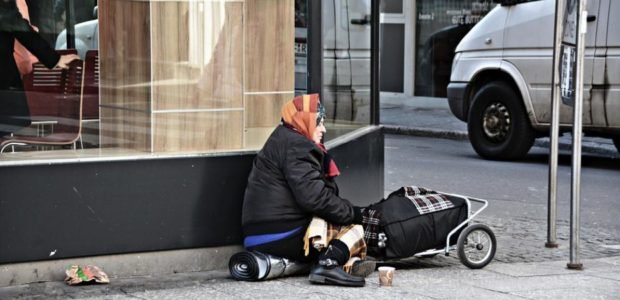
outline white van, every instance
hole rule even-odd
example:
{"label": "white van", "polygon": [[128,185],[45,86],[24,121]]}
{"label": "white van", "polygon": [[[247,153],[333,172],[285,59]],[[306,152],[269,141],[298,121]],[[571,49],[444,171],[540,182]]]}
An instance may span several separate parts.
{"label": "white van", "polygon": [[[518,159],[524,157],[531,147],[536,137],[547,136],[551,118],[551,87],[555,0],[524,1],[506,0],[494,0],[501,3],[485,16],[463,39],[457,47],[447,92],[451,111],[458,118],[468,123],[468,133],[471,144],[480,156],[490,159]],[[588,12],[584,74],[583,130],[586,135],[612,138],[617,149],[620,149],[620,0],[588,0]],[[573,113],[572,107],[562,104],[560,113],[561,131],[568,131],[572,125]]]}

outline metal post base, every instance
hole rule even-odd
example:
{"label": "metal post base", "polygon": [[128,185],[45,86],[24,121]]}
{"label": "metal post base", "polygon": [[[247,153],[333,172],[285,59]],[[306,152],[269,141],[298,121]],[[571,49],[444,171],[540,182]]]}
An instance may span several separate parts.
{"label": "metal post base", "polygon": [[545,245],[546,248],[557,248],[559,247],[558,243],[554,242],[546,242]]}
{"label": "metal post base", "polygon": [[583,264],[581,263],[567,263],[567,267],[568,269],[577,270],[583,270]]}

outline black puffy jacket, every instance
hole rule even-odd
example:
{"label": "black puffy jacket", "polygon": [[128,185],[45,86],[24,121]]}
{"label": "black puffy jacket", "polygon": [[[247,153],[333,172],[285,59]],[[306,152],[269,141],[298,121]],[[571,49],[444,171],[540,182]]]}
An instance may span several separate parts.
{"label": "black puffy jacket", "polygon": [[355,215],[355,208],[349,201],[339,197],[336,183],[331,179],[326,178],[322,167],[324,154],[314,143],[302,135],[287,127],[281,125],[276,128],[254,160],[252,171],[249,176],[244,198],[242,217],[242,223],[244,235],[250,235],[281,232],[309,224],[313,216],[318,216],[331,223],[338,224],[348,224],[353,223]]}

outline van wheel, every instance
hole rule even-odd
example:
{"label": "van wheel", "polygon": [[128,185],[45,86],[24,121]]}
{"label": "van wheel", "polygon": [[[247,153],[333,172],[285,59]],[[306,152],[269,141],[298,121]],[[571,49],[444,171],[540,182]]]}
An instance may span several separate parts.
{"label": "van wheel", "polygon": [[477,153],[484,158],[498,160],[514,160],[523,158],[532,146],[535,138],[535,134],[531,126],[520,97],[507,83],[499,81],[488,82],[480,88],[474,96],[468,118],[468,133],[471,144]]}

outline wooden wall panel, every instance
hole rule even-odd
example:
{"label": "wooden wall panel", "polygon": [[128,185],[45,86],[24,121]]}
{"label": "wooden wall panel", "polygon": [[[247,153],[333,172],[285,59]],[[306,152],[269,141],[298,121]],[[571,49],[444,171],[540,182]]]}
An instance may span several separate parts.
{"label": "wooden wall panel", "polygon": [[253,128],[246,128],[244,138],[244,148],[247,149],[258,150],[262,148],[266,141],[276,127],[255,127]]}
{"label": "wooden wall panel", "polygon": [[143,112],[113,108],[101,107],[100,112],[101,120],[106,120],[100,124],[100,146],[103,148],[118,148],[131,149],[141,151],[151,151],[151,114],[147,112]]}
{"label": "wooden wall panel", "polygon": [[245,148],[250,149],[260,149],[264,144],[275,127],[279,124],[281,117],[281,109],[282,105],[294,97],[294,93],[286,93],[282,94],[247,95],[245,95],[246,108],[245,113],[246,123],[244,143]]}
{"label": "wooden wall panel", "polygon": [[242,141],[243,115],[243,111],[217,111],[213,112],[164,113],[154,114],[154,151],[159,152],[193,151],[216,150],[226,150],[239,149],[243,146]]}
{"label": "wooden wall panel", "polygon": [[[249,145],[261,145],[278,121],[281,104],[293,97],[294,81],[294,1],[286,0],[161,1],[129,0],[107,0],[100,3],[101,108],[102,144],[153,152],[202,151],[240,149]],[[256,132],[248,140],[246,132]]]}
{"label": "wooden wall panel", "polygon": [[195,99],[200,103],[196,104],[191,103],[192,106],[202,108],[243,108],[243,47],[244,43],[243,28],[243,2],[225,2],[224,10],[221,14],[222,7],[217,3],[210,4],[212,18],[205,18],[206,25],[204,29],[212,32],[205,34],[204,44],[212,47],[211,53],[206,53],[202,56],[212,55],[205,59],[197,78]]}
{"label": "wooden wall panel", "polygon": [[100,17],[99,15],[100,75],[101,96],[100,101],[101,106],[113,106],[141,110],[150,110],[150,80],[151,76],[149,62],[151,61],[150,50],[149,3],[141,1],[103,0],[99,5]]}
{"label": "wooden wall panel", "polygon": [[294,1],[286,0],[273,0],[267,1],[253,0],[246,1],[245,10],[245,33],[246,39],[245,50],[245,92],[280,91],[294,91]]}
{"label": "wooden wall panel", "polygon": [[187,109],[233,108],[242,108],[243,36],[243,2],[201,2],[199,7],[195,3],[158,2],[153,4],[153,30],[158,33],[153,39],[153,70],[154,74],[153,97],[154,110]]}
{"label": "wooden wall panel", "polygon": [[152,60],[151,64],[153,75],[152,89],[153,93],[152,101],[154,110],[169,109],[178,109],[183,101],[189,98],[189,88],[191,82],[188,75],[189,69],[187,65],[189,36],[188,15],[189,6],[187,2],[181,1],[164,1],[162,2],[152,2],[151,7],[152,45]]}
{"label": "wooden wall panel", "polygon": [[250,128],[253,127],[275,127],[280,122],[281,116],[281,109],[282,105],[294,97],[294,93],[287,93],[285,94],[276,94],[254,95],[245,95],[246,109],[246,127]]}

